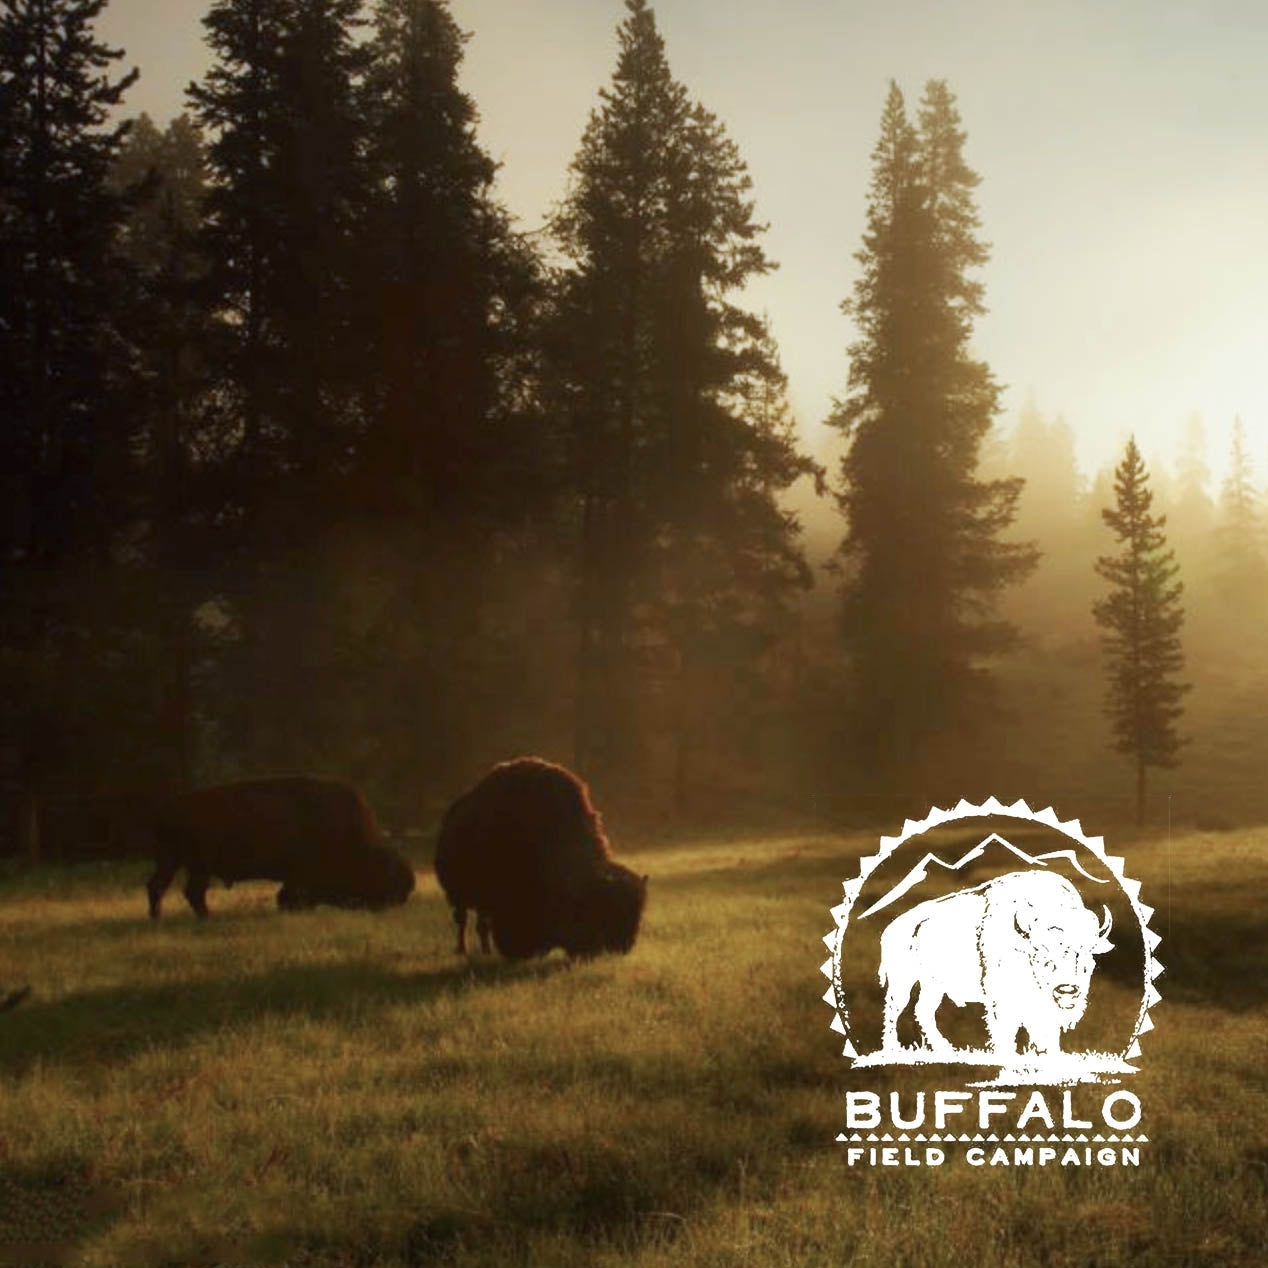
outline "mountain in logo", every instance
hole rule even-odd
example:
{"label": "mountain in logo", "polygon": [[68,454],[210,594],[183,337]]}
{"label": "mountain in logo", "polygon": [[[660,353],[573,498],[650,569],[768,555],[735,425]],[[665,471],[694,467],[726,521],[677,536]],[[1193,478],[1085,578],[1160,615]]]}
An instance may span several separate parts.
{"label": "mountain in logo", "polygon": [[997,833],[992,833],[961,855],[948,860],[933,852],[927,852],[916,865],[909,870],[902,879],[860,914],[860,919],[866,918],[884,909],[900,899],[911,890],[928,879],[931,866],[948,874],[956,873],[987,856],[996,857],[1011,867],[1017,859],[1028,867],[1047,868],[1053,861],[1062,860],[1089,881],[1098,884],[1109,884],[1108,878],[1094,876],[1083,867],[1072,848],[1049,851],[1039,854],[1031,854],[1008,841]]}

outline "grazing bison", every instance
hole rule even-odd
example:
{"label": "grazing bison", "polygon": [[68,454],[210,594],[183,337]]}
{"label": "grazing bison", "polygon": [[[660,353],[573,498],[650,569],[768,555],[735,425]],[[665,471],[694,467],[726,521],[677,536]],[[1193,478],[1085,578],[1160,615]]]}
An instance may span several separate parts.
{"label": "grazing bison", "polygon": [[1060,1033],[1074,1027],[1085,1013],[1094,957],[1111,949],[1109,911],[1101,921],[1084,904],[1074,885],[1057,874],[1022,870],[1001,875],[981,885],[917,904],[890,922],[881,936],[880,984],[885,988],[883,1045],[887,1049],[898,1048],[897,1023],[915,987],[919,987],[914,1015],[929,1048],[945,1051],[950,1047],[933,1020],[944,996],[960,1007],[972,1002],[984,1004],[989,1049],[1008,1057],[1017,1055],[1019,1030],[1026,1030],[1031,1051],[1044,1056],[1060,1052]]}
{"label": "grazing bison", "polygon": [[258,779],[202,789],[176,797],[158,812],[153,827],[156,867],[147,884],[151,919],[158,919],[163,895],[180,867],[186,868],[185,896],[198,917],[208,916],[205,893],[214,876],[229,886],[238,880],[263,879],[282,882],[276,901],[285,910],[318,904],[378,908],[405,902],[414,887],[414,871],[402,857],[379,842],[374,816],[358,791],[340,782],[306,777]]}
{"label": "grazing bison", "polygon": [[442,821],[435,854],[436,874],[454,913],[458,954],[464,954],[467,913],[474,909],[482,949],[488,951],[490,934],[499,951],[509,958],[527,958],[561,946],[571,957],[630,950],[636,938],[646,897],[647,879],[614,861],[585,784],[567,769],[537,758],[522,758],[498,765],[448,809]]}

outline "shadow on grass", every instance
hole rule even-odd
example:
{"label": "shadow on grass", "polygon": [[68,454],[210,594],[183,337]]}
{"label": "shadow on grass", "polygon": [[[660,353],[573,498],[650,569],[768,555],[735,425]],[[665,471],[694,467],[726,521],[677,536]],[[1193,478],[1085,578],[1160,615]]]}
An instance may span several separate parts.
{"label": "shadow on grass", "polygon": [[799,851],[793,850],[771,857],[762,857],[698,868],[661,877],[652,871],[649,892],[649,906],[659,888],[671,889],[677,892],[706,891],[711,895],[750,892],[760,895],[785,898],[803,889],[805,897],[822,898],[825,921],[829,920],[828,909],[840,900],[842,883],[857,874],[858,864],[855,855],[844,854],[839,858],[826,858],[816,854],[802,855]]}
{"label": "shadow on grass", "polygon": [[[459,1192],[477,1196],[461,1201],[421,1192],[407,1210],[390,1205],[365,1217],[350,1215],[346,1228],[304,1228],[304,1220],[234,1246],[209,1247],[188,1231],[175,1232],[173,1244],[139,1250],[131,1262],[148,1264],[283,1263],[297,1265],[419,1265],[455,1261],[520,1262],[525,1235],[627,1254],[671,1245],[720,1194],[740,1193],[757,1180],[766,1191],[788,1167],[831,1151],[836,1123],[820,1108],[787,1104],[788,1091],[820,1088],[838,1070],[833,1045],[820,1042],[820,1028],[795,1027],[792,1043],[724,1053],[716,1064],[682,1059],[632,1064],[621,1051],[587,1054],[579,1073],[577,1056],[536,1050],[515,1055],[515,1079],[566,1096],[577,1080],[629,1100],[629,1117],[608,1129],[523,1132],[515,1121],[493,1121],[448,1140],[445,1162]],[[224,977],[198,984],[85,992],[12,1016],[23,1024],[5,1033],[0,1070],[18,1073],[36,1061],[91,1066],[119,1064],[138,1051],[192,1045],[220,1027],[263,1018],[312,1017],[362,1027],[376,1009],[404,1003],[425,1007],[447,996],[505,988],[567,971],[568,961],[557,956],[525,964],[480,959],[399,975],[374,962],[280,968],[250,978]],[[496,1088],[507,1055],[488,1052],[466,1071],[475,1084]],[[66,1237],[77,1245],[103,1226],[87,1220]],[[841,1170],[844,1192],[860,1190],[865,1176]],[[23,1184],[34,1194],[55,1183]]]}
{"label": "shadow on grass", "polygon": [[76,1247],[111,1224],[123,1212],[123,1196],[94,1183],[92,1164],[87,1158],[62,1154],[34,1167],[0,1166],[0,1265],[60,1265],[75,1262]]}
{"label": "shadow on grass", "polygon": [[[760,1073],[746,1069],[742,1076],[753,1084],[753,1100],[721,1112],[708,1093],[717,1091],[715,1075],[696,1069],[697,1088],[686,1084],[674,1099],[682,1107],[680,1118],[667,1118],[658,1089],[650,1089],[616,1130],[527,1136],[514,1122],[490,1125],[448,1143],[445,1162],[461,1198],[420,1191],[408,1208],[389,1205],[375,1219],[350,1218],[346,1229],[273,1231],[274,1259],[262,1240],[237,1249],[236,1257],[248,1262],[331,1267],[392,1265],[550,1263],[566,1243],[571,1252],[559,1261],[571,1264],[666,1249],[685,1235],[688,1241],[702,1214],[721,1200],[761,1204],[788,1175],[811,1166],[829,1169],[841,1201],[857,1201],[869,1179],[863,1168],[848,1169],[832,1143],[835,1124],[789,1110],[779,1086],[759,1091]],[[194,1263],[189,1254],[174,1262]]]}
{"label": "shadow on grass", "polygon": [[[1160,908],[1151,919],[1151,928],[1163,938],[1155,954],[1165,968],[1157,986],[1165,1002],[1211,1005],[1236,1014],[1268,1004],[1268,923],[1258,905],[1258,892],[1242,886],[1220,884],[1189,890],[1174,903],[1170,912]],[[1112,972],[1108,975],[1125,986],[1137,986],[1133,978]]]}
{"label": "shadow on grass", "polygon": [[404,1004],[425,1006],[437,998],[547,977],[569,968],[568,960],[556,955],[542,960],[519,962],[474,958],[414,974],[392,972],[380,959],[358,958],[332,964],[283,966],[250,977],[229,973],[196,981],[84,991],[43,1003],[35,996],[4,1020],[4,1043],[0,1051],[0,1074],[22,1075],[34,1067],[120,1065],[142,1051],[186,1046],[209,1034],[248,1021],[294,1017],[354,1026],[363,1024],[368,1011]]}

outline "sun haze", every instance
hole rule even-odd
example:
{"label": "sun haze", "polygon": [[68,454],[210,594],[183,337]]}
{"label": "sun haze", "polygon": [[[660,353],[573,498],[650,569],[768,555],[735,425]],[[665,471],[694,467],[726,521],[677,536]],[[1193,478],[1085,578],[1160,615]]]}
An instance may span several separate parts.
{"label": "sun haze", "polygon": [[[1173,452],[1188,413],[1203,413],[1217,457],[1235,412],[1245,421],[1256,468],[1268,469],[1268,385],[1259,364],[1268,340],[1268,258],[1259,247],[1268,198],[1260,122],[1268,111],[1268,87],[1259,71],[1268,12],[1250,3],[1005,4],[997,0],[862,8],[799,0],[776,8],[750,0],[670,0],[655,7],[674,72],[725,124],[747,162],[777,273],[751,287],[750,301],[770,314],[806,440],[817,447],[831,397],[844,388],[850,327],[837,308],[854,277],[871,148],[887,81],[896,78],[913,100],[927,77],[946,78],[957,95],[968,136],[967,157],[982,177],[978,202],[993,257],[983,273],[989,312],[976,331],[978,348],[1005,387],[1006,416],[1032,391],[1040,406],[1074,425],[1084,467],[1104,466],[1134,429],[1146,452]],[[611,71],[621,7],[584,0],[457,0],[451,10],[469,33],[463,77],[481,112],[481,139],[501,165],[498,189],[525,229],[540,226],[565,188],[567,168],[599,89]],[[183,87],[207,65],[201,35],[202,0],[178,0],[157,10],[145,0],[112,0],[100,27],[143,70],[128,107],[164,118],[181,109]]]}

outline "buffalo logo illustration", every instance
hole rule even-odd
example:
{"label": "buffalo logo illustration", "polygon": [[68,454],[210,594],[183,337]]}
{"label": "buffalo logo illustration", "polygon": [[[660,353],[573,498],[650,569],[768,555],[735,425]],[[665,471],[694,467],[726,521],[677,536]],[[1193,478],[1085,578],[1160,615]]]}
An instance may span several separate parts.
{"label": "buffalo logo illustration", "polygon": [[886,1047],[898,1047],[897,1020],[916,988],[915,1018],[931,1051],[950,1047],[937,1028],[934,1013],[945,996],[960,1006],[973,1002],[983,1004],[990,1049],[1011,1058],[1017,1051],[1018,1030],[1025,1029],[1033,1052],[1046,1055],[1059,1050],[1060,1033],[1073,1027],[1084,1016],[1095,956],[1113,949],[1107,937],[1112,924],[1108,909],[1100,926],[1071,883],[1051,874],[1012,872],[970,889],[923,902],[893,920],[881,936],[880,981],[885,990],[884,1039]]}
{"label": "buffalo logo illustration", "polygon": [[901,836],[882,838],[880,852],[861,861],[859,878],[845,884],[845,901],[832,911],[837,927],[824,939],[832,954],[822,969],[832,982],[824,998],[834,1009],[833,1028],[846,1037],[844,1052],[858,1065],[974,1065],[997,1069],[991,1083],[1113,1081],[1136,1070],[1140,1036],[1151,1029],[1148,1010],[1159,997],[1153,982],[1163,970],[1153,956],[1159,938],[1147,928],[1151,910],[1139,902],[1139,883],[1123,878],[1123,860],[1107,856],[1102,839],[1085,837],[1078,822],[1061,823],[1051,810],[1035,813],[1022,802],[1006,807],[993,800],[977,807],[966,803],[905,826]]}

